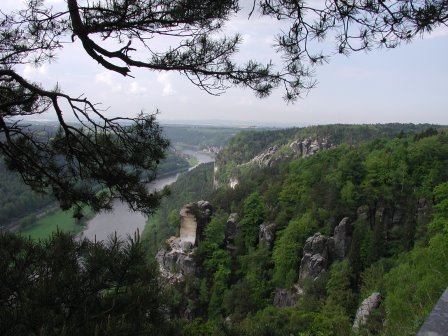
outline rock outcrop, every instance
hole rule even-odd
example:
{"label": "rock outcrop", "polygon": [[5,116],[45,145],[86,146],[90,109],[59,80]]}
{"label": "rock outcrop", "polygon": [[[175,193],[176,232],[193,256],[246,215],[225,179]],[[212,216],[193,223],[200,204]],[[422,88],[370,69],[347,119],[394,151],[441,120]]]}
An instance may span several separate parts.
{"label": "rock outcrop", "polygon": [[341,260],[345,258],[349,250],[352,238],[353,231],[354,229],[348,217],[344,217],[340,222],[335,228],[333,237],[334,243],[334,259]]}
{"label": "rock outcrop", "polygon": [[298,286],[297,285],[292,288],[288,289],[277,289],[275,292],[273,301],[273,305],[280,308],[291,307],[296,305],[300,296],[303,294],[303,290]]}
{"label": "rock outcrop", "polygon": [[355,331],[359,330],[360,327],[366,324],[370,316],[374,310],[378,308],[381,302],[382,298],[380,293],[374,292],[367,298],[363,301],[357,311],[353,325],[352,329]]}
{"label": "rock outcrop", "polygon": [[305,243],[303,251],[303,256],[301,260],[299,272],[299,282],[309,278],[316,280],[325,274],[334,260],[341,260],[346,257],[350,247],[353,231],[353,226],[348,217],[344,217],[335,228],[333,236],[328,238],[319,232],[308,238]]}
{"label": "rock outcrop", "polygon": [[195,275],[197,270],[197,265],[194,259],[192,246],[190,242],[182,242],[181,238],[171,237],[166,241],[167,245],[168,246],[160,248],[156,255],[156,259],[159,265],[161,275],[173,283],[182,281],[185,275]]}
{"label": "rock outcrop", "polygon": [[231,213],[228,218],[227,223],[226,221],[225,238],[225,245],[227,250],[233,255],[236,253],[235,239],[237,232],[237,228],[238,224],[237,221],[238,217],[237,213]]}
{"label": "rock outcrop", "polygon": [[196,203],[190,203],[185,205],[180,211],[180,239],[184,242],[190,242],[193,246],[197,245],[197,241],[202,239],[204,229],[210,220],[212,215],[213,209],[209,202],[205,201],[199,201]]}
{"label": "rock outcrop", "polygon": [[228,186],[232,189],[235,189],[238,184],[239,184],[239,180],[235,177],[231,177],[233,178],[230,178]]}
{"label": "rock outcrop", "polygon": [[259,242],[267,244],[271,249],[273,244],[274,243],[275,237],[276,224],[274,223],[264,223],[260,225],[259,230]]}
{"label": "rock outcrop", "polygon": [[213,208],[208,201],[200,201],[196,203],[190,203],[184,206],[180,211],[180,219],[181,224],[180,231],[180,237],[172,237],[167,240],[165,246],[159,249],[156,258],[160,269],[161,275],[168,279],[169,281],[174,282],[182,281],[185,275],[195,275],[198,270],[198,266],[195,260],[194,255],[195,247],[199,241],[203,239],[203,233],[206,226],[210,221],[213,212]]}
{"label": "rock outcrop", "polygon": [[304,280],[310,278],[314,280],[318,279],[326,273],[330,264],[329,255],[333,248],[333,240],[330,240],[319,232],[317,232],[306,240],[301,261],[299,273],[299,283]]}
{"label": "rock outcrop", "polygon": [[221,157],[218,155],[215,161],[214,169],[213,186],[215,190],[223,183],[232,189],[236,188],[240,181],[239,182],[238,168],[247,165],[256,165],[260,167],[272,167],[278,162],[288,159],[292,159],[302,157],[308,157],[320,151],[336,147],[330,142],[328,138],[324,138],[313,136],[294,140],[288,144],[276,145],[271,146],[249,160],[244,162],[239,162],[230,175],[226,177],[226,181],[222,181],[219,177],[220,173],[226,171],[225,167],[229,161],[224,157],[226,156]]}
{"label": "rock outcrop", "polygon": [[250,163],[254,163],[261,167],[269,167],[273,165],[277,160],[275,159],[277,151],[279,148],[278,144],[274,146],[269,148],[264,152],[254,157],[250,162]]}
{"label": "rock outcrop", "polygon": [[321,150],[328,149],[334,147],[328,140],[326,137],[321,140],[309,138],[294,141],[288,146],[293,150],[295,154],[294,156],[307,157],[316,153]]}
{"label": "rock outcrop", "polygon": [[310,156],[318,152],[318,151],[328,149],[334,147],[326,138],[320,140],[313,138],[308,137],[304,139],[295,140],[288,145],[290,146],[283,146],[275,145],[269,148],[263,152],[254,157],[249,163],[255,164],[261,167],[269,167],[273,166],[277,162],[289,158],[306,157]]}

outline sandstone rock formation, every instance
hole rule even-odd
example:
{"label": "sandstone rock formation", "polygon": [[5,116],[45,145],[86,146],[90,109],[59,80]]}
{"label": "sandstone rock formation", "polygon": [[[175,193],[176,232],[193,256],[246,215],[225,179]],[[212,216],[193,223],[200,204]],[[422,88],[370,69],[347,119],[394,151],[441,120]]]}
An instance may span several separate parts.
{"label": "sandstone rock formation", "polygon": [[316,153],[320,150],[328,149],[334,146],[325,138],[321,140],[309,138],[303,139],[294,141],[288,146],[293,150],[296,155],[294,156],[305,157],[312,155]]}
{"label": "sandstone rock formation", "polygon": [[334,241],[334,255],[335,259],[341,260],[345,258],[349,250],[351,242],[353,231],[353,226],[350,221],[349,217],[344,217],[335,229],[333,237]]}
{"label": "sandstone rock formation", "polygon": [[274,223],[264,223],[260,225],[259,230],[259,242],[267,244],[271,249],[273,244],[274,243],[275,237],[276,224]]}
{"label": "sandstone rock formation", "polygon": [[200,202],[186,204],[180,211],[181,226],[180,229],[180,239],[184,242],[190,242],[194,246],[202,237],[204,228],[209,222],[213,211],[212,207],[209,202],[205,201],[198,201]]}
{"label": "sandstone rock formation", "polygon": [[359,330],[360,327],[366,324],[370,316],[374,310],[378,308],[381,302],[382,298],[380,293],[374,292],[367,298],[363,301],[357,311],[353,325],[352,329],[355,331]]}
{"label": "sandstone rock formation", "polygon": [[325,274],[330,264],[329,255],[329,247],[331,250],[332,240],[328,241],[327,237],[323,235],[319,232],[310,237],[306,240],[301,261],[299,273],[299,282],[309,278],[316,280]]}
{"label": "sandstone rock formation", "polygon": [[250,163],[254,163],[261,167],[269,167],[273,165],[276,161],[275,159],[275,155],[280,146],[276,145],[274,146],[269,148],[264,152],[254,157],[250,162]]}
{"label": "sandstone rock formation", "polygon": [[228,184],[231,189],[235,189],[238,184],[239,184],[239,180],[237,178],[233,177],[231,179],[230,177],[229,183],[230,184]]}
{"label": "sandstone rock formation", "polygon": [[212,207],[208,201],[200,201],[196,203],[190,203],[184,206],[180,211],[181,224],[180,233],[180,237],[171,237],[166,242],[166,246],[160,248],[156,256],[156,259],[159,265],[161,275],[168,279],[169,281],[174,282],[182,281],[185,275],[193,275],[197,273],[198,267],[194,257],[195,246],[203,237],[204,228],[210,221],[213,211]]}
{"label": "sandstone rock formation", "polygon": [[303,290],[298,286],[297,285],[292,288],[288,289],[277,289],[274,295],[273,304],[275,306],[281,308],[287,307],[291,307],[296,305],[301,294],[302,295],[303,294]]}
{"label": "sandstone rock formation", "polygon": [[236,252],[235,242],[235,238],[236,236],[238,223],[237,222],[238,217],[237,213],[231,213],[228,218],[227,223],[226,221],[225,238],[225,245],[227,250],[233,254]]}
{"label": "sandstone rock formation", "polygon": [[194,261],[192,246],[190,242],[182,242],[181,238],[172,237],[166,241],[167,247],[161,247],[156,255],[156,259],[159,265],[161,275],[173,283],[183,280],[184,275],[193,275],[196,273],[197,267],[195,260]]}
{"label": "sandstone rock formation", "polygon": [[[311,156],[319,151],[336,147],[326,138],[319,139],[315,137],[307,137],[309,138],[294,140],[288,145],[275,145],[258,154],[249,161],[240,163],[237,167],[253,164],[262,167],[272,167],[277,162],[287,159]],[[218,154],[214,167],[213,186],[216,190],[219,186],[219,178],[220,168],[224,167],[227,163],[226,159],[221,159]],[[239,184],[238,175],[236,174],[231,174],[226,181],[227,186],[233,189]]]}
{"label": "sandstone rock formation", "polygon": [[310,278],[314,280],[318,279],[327,272],[331,264],[335,260],[343,260],[347,255],[350,248],[351,241],[354,228],[348,217],[344,217],[335,228],[333,236],[328,238],[319,232],[308,238],[305,243],[303,251],[303,255],[300,266],[299,273],[299,283],[305,279]]}

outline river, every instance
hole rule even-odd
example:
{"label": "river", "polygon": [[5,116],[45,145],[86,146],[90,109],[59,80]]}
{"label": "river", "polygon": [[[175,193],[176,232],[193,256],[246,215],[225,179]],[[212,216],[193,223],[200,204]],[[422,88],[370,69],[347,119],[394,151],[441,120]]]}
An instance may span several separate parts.
{"label": "river", "polygon": [[[147,220],[147,217],[140,213],[131,211],[127,205],[118,200],[114,202],[112,211],[108,212],[101,212],[95,215],[92,219],[88,221],[86,229],[81,233],[81,237],[86,237],[91,240],[103,240],[116,232],[118,236],[123,238],[129,235],[133,236],[138,229],[141,234]],[[166,186],[171,184],[177,180],[179,173],[178,174],[168,175],[157,179],[148,185],[149,190],[159,190]],[[198,164],[215,161],[211,155],[203,152],[190,150],[184,150],[183,152],[189,155],[196,157]],[[194,168],[193,166],[190,170]]]}

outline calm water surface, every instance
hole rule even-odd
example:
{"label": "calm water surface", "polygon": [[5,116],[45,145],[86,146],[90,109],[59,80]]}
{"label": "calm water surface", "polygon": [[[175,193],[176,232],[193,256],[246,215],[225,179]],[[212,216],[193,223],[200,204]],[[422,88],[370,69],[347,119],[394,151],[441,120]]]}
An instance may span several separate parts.
{"label": "calm water surface", "polygon": [[[103,240],[115,233],[123,238],[129,235],[133,236],[138,229],[141,234],[148,218],[138,212],[132,212],[125,203],[118,200],[114,203],[112,212],[103,212],[98,214],[87,223],[87,227],[81,235],[91,240]],[[179,173],[158,178],[147,186],[152,190],[159,190],[177,180]],[[183,150],[187,154],[193,156],[201,163],[211,162],[215,159],[206,153],[190,150]]]}

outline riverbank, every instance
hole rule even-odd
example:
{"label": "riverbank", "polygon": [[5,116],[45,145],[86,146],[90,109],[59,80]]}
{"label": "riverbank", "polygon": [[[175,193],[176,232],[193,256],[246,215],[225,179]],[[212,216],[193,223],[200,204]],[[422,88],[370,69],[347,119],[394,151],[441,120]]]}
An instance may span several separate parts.
{"label": "riverbank", "polygon": [[70,232],[76,235],[84,230],[89,220],[94,217],[94,213],[91,209],[84,210],[84,217],[79,220],[73,217],[73,213],[70,211],[63,211],[59,209],[55,209],[55,210],[42,217],[32,224],[25,228],[20,229],[20,233],[25,236],[28,236],[33,239],[44,239],[50,236],[54,232],[58,230],[64,232]]}
{"label": "riverbank", "polygon": [[[115,234],[124,238],[128,235],[133,236],[136,231],[142,233],[148,218],[142,214],[138,212],[131,211],[127,205],[117,200],[113,205],[113,210],[109,212],[102,212],[97,214],[87,223],[87,227],[79,236],[93,240],[102,240],[106,239],[111,235]],[[166,176],[160,176],[148,185],[149,190],[160,190],[176,181],[181,173],[176,173]],[[214,162],[214,156],[201,151],[185,150],[186,154],[196,157],[197,163],[194,167],[190,167],[188,170],[193,169],[202,163],[210,162]]]}
{"label": "riverbank", "polygon": [[[129,234],[133,234],[137,229],[141,233],[148,218],[140,213],[131,211],[127,206],[119,201],[114,201],[113,210],[109,212],[94,213],[90,210],[84,211],[84,217],[80,220],[74,219],[72,211],[64,211],[60,210],[58,202],[18,220],[7,227],[3,228],[9,231],[18,232],[33,239],[43,239],[49,236],[53,232],[58,230],[65,232],[70,232],[93,240],[95,239],[100,240],[105,239],[111,234],[115,232],[124,237]],[[185,151],[187,155],[195,159],[190,162],[196,164],[186,169],[181,169],[173,172],[160,175],[152,182],[147,186],[152,190],[159,190],[175,181],[179,175],[189,170],[193,169],[201,163],[213,161],[214,157],[208,154],[195,150],[189,149]],[[25,226],[23,221],[29,222]]]}

